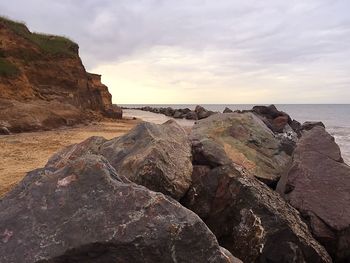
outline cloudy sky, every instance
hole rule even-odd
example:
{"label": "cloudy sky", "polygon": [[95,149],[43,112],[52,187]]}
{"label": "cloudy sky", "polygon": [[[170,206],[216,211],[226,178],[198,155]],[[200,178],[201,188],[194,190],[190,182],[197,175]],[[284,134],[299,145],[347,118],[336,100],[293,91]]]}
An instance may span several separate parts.
{"label": "cloudy sky", "polygon": [[61,34],[69,37],[80,44],[80,53],[87,70],[102,74],[103,82],[109,86],[114,102],[127,104],[128,103],[350,103],[350,0],[344,0],[196,0],[45,0],[12,0],[0,2],[0,13],[13,19],[25,21],[32,31]]}

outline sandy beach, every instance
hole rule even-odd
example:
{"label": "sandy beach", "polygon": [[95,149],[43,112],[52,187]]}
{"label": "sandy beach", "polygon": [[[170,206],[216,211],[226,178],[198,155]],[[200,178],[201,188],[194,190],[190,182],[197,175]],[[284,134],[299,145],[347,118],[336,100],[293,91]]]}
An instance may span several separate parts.
{"label": "sandy beach", "polygon": [[115,122],[104,122],[96,123],[86,126],[62,129],[51,131],[24,133],[0,137],[0,160],[0,197],[10,190],[24,177],[27,172],[44,166],[51,155],[66,146],[80,142],[92,136],[101,136],[109,139],[123,135],[135,126],[140,120],[120,120]]}

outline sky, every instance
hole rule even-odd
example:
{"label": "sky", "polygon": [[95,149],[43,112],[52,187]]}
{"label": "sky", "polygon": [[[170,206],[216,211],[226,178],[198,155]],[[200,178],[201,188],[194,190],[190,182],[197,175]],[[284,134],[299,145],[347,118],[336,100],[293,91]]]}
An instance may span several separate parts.
{"label": "sky", "polygon": [[214,104],[259,103],[263,104],[304,103],[350,103],[350,0],[344,0],[199,0],[14,0],[9,1],[0,1],[0,14],[16,20],[24,21],[32,31],[64,35],[78,43],[80,47],[80,55],[87,70],[91,72],[102,74],[102,80],[108,87],[113,96],[113,102],[121,104]]}

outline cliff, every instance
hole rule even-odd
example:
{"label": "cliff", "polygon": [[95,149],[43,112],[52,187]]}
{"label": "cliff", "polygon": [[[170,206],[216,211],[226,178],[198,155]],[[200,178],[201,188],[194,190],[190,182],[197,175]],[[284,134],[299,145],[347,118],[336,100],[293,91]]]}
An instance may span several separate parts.
{"label": "cliff", "polygon": [[30,32],[24,24],[12,21],[4,18],[0,18],[0,126],[5,127],[13,132],[17,132],[44,129],[50,129],[65,125],[70,125],[88,120],[102,117],[121,118],[122,114],[121,109],[112,105],[111,96],[106,86],[101,83],[101,76],[86,72],[78,53],[79,48],[77,44],[64,37],[34,33]]}

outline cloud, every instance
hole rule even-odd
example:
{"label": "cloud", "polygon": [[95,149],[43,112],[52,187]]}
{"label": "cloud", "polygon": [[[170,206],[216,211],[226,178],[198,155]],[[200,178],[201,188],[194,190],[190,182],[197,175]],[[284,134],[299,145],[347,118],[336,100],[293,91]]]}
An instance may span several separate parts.
{"label": "cloud", "polygon": [[[264,1],[254,0],[241,1],[235,0],[214,1],[210,0],[98,0],[77,1],[69,0],[52,1],[40,0],[14,0],[0,3],[0,12],[13,18],[26,21],[32,30],[67,35],[79,43],[81,55],[85,64],[89,70],[100,70],[104,76],[104,80],[114,92],[117,101],[132,103],[137,100],[122,90],[124,84],[132,94],[143,89],[145,94],[158,92],[156,96],[148,96],[138,99],[148,98],[143,102],[191,102],[195,103],[260,102],[290,103],[295,102],[349,102],[350,66],[350,18],[348,14],[350,2],[346,0],[302,0],[290,1],[268,0]],[[125,93],[125,98],[119,95]]]}

